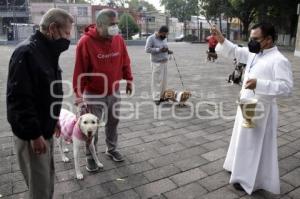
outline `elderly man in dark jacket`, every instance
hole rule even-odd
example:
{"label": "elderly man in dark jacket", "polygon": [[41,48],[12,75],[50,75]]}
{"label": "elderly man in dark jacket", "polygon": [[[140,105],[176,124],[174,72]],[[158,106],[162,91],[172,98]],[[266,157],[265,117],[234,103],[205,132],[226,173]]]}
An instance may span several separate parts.
{"label": "elderly man in dark jacket", "polygon": [[18,161],[26,182],[29,189],[29,198],[38,198],[49,199],[53,197],[54,185],[53,139],[52,138],[60,111],[63,94],[61,80],[61,70],[58,63],[59,57],[62,52],[68,49],[70,42],[70,33],[73,21],[72,17],[65,11],[61,9],[50,9],[43,17],[40,24],[40,30],[19,45],[12,54],[9,65],[9,70],[7,86],[7,117],[15,137],[15,144]]}

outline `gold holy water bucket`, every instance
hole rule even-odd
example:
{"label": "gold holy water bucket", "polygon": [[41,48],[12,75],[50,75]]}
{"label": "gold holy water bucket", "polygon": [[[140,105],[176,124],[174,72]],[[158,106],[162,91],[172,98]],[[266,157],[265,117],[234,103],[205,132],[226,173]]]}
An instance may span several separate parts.
{"label": "gold holy water bucket", "polygon": [[252,120],[255,115],[255,110],[258,100],[256,99],[243,99],[239,101],[239,103],[242,113],[244,120],[242,124],[243,127],[248,128],[255,128],[255,125],[253,121]]}

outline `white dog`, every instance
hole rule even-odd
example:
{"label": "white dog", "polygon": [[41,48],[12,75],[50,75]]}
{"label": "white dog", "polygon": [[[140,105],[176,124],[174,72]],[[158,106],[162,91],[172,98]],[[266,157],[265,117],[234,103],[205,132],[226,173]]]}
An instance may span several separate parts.
{"label": "white dog", "polygon": [[69,157],[68,159],[64,153],[69,151],[66,147],[63,151],[63,140],[69,142],[73,142],[74,163],[75,167],[76,177],[78,179],[83,179],[83,175],[80,170],[79,161],[79,157],[78,155],[80,144],[85,142],[88,144],[94,160],[99,168],[103,168],[103,164],[99,160],[97,156],[94,144],[94,137],[96,133],[100,127],[104,126],[103,122],[101,122],[95,115],[88,113],[81,116],[77,119],[75,114],[63,108],[60,113],[59,119],[55,134],[57,138],[59,149],[63,162],[69,162]]}

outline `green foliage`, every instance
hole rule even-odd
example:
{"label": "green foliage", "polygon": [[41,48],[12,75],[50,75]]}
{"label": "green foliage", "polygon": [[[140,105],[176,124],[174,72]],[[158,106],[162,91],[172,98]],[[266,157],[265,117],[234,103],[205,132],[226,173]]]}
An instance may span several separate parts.
{"label": "green foliage", "polygon": [[144,7],[148,10],[146,11],[155,11],[156,9],[152,4],[146,1],[134,0],[100,0],[101,4],[116,8],[125,7],[125,3],[127,3],[129,4],[129,8],[135,10],[140,11],[142,7]]}
{"label": "green foliage", "polygon": [[161,5],[164,5],[166,9],[170,11],[171,16],[176,17],[182,22],[186,20],[190,20],[190,17],[193,15],[199,15],[199,0],[161,0]]}
{"label": "green foliage", "polygon": [[293,35],[295,35],[297,24],[297,17],[296,13],[297,3],[299,3],[299,0],[199,0],[201,11],[200,9],[200,13],[205,16],[208,20],[219,18],[223,13],[225,17],[231,18],[235,17],[239,18],[243,24],[243,34],[245,39],[249,33],[249,28],[251,24],[258,22],[265,21],[273,23],[278,31],[284,33],[290,33]]}
{"label": "green foliage", "polygon": [[133,35],[134,35],[139,32],[139,28],[133,17],[129,14],[127,13],[125,13],[121,15],[119,22],[119,27],[125,39],[127,35],[127,21],[128,23],[128,35],[130,39]]}
{"label": "green foliage", "polygon": [[156,11],[156,8],[150,3],[146,1],[134,0],[130,0],[129,3],[129,8],[137,11],[141,11],[144,6],[147,10],[148,11]]}

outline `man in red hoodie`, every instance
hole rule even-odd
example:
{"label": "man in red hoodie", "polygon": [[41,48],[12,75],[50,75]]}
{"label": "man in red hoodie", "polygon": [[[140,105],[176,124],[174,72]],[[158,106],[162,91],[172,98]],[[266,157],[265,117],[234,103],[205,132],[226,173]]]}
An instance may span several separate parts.
{"label": "man in red hoodie", "polygon": [[215,49],[218,43],[217,39],[216,38],[216,34],[212,32],[211,35],[206,38],[206,39],[208,42],[208,46],[209,48],[207,52],[208,55],[207,58],[208,61],[211,61],[212,58],[212,61],[216,61],[214,60],[217,59],[217,55]]}
{"label": "man in red hoodie", "polygon": [[[97,17],[96,25],[90,25],[85,29],[85,33],[78,42],[76,53],[76,60],[73,78],[73,86],[76,97],[76,101],[75,104],[80,105],[85,104],[90,112],[103,119],[102,114],[104,111],[106,122],[105,130],[106,138],[106,146],[107,144],[106,154],[115,161],[119,162],[124,160],[121,154],[116,150],[118,137],[117,130],[117,126],[119,122],[119,110],[120,104],[119,81],[123,79],[127,80],[126,93],[131,95],[132,89],[131,81],[133,80],[131,72],[130,61],[125,43],[123,39],[119,34],[117,13],[113,10],[109,9],[105,9],[100,11]],[[95,163],[89,150],[88,146],[86,146],[87,164],[87,171],[95,171],[99,169]],[[97,146],[98,136],[97,134],[95,141],[95,146]]]}

